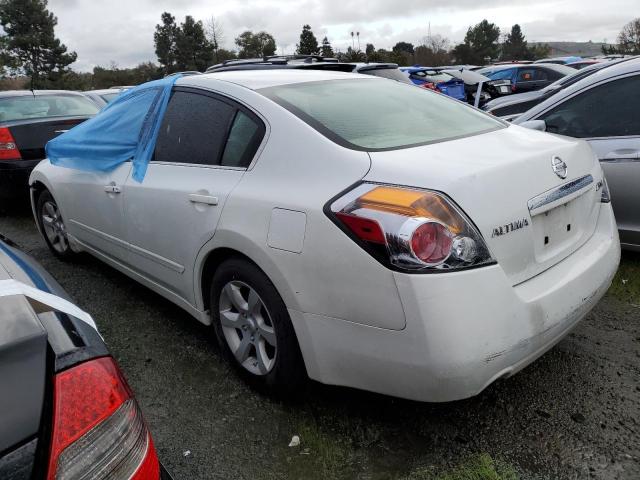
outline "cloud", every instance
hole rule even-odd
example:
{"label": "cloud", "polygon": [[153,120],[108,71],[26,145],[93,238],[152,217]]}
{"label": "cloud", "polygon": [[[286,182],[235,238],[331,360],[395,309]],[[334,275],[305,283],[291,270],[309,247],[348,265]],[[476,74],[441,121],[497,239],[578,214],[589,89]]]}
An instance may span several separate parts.
{"label": "cloud", "polygon": [[88,0],[49,0],[49,8],[59,19],[56,33],[69,49],[78,52],[78,61],[72,67],[81,70],[90,70],[97,65],[109,65],[112,61],[124,68],[145,61],[155,61],[153,33],[163,11],[170,11],[180,23],[187,14],[204,21],[214,15],[224,26],[225,48],[234,48],[234,38],[245,30],[264,30],[275,36],[280,52],[293,53],[303,24],[310,23],[319,41],[326,34],[334,47],[344,50],[351,44],[350,31],[359,31],[361,44],[372,43],[379,48],[389,48],[399,41],[417,42],[427,34],[430,24],[432,34],[441,34],[455,43],[461,41],[468,27],[485,18],[507,31],[514,23],[520,23],[529,41],[601,41],[605,38],[612,42],[624,24],[631,20],[638,0],[610,0],[606,2],[586,2],[582,0],[537,0],[514,0],[498,4],[493,0],[407,0],[219,0],[214,4],[208,0],[112,0],[108,3]]}

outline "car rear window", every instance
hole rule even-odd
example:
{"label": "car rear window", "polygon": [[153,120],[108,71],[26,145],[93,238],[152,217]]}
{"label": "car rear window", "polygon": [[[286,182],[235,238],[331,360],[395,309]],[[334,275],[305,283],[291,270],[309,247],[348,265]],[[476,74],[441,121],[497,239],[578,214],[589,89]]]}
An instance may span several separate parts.
{"label": "car rear window", "polygon": [[120,94],[120,92],[118,91],[113,93],[108,93],[100,95],[100,96],[105,102],[109,103],[117,98]]}
{"label": "car rear window", "polygon": [[79,116],[94,115],[100,110],[93,102],[83,96],[67,95],[39,95],[35,96],[30,95],[24,96],[0,98],[0,121],[8,121],[65,116]]}
{"label": "car rear window", "polygon": [[396,82],[387,82],[371,79],[364,80],[350,79],[309,82],[276,86],[258,90],[262,94],[284,107],[336,143],[352,149],[370,151],[392,150],[438,142],[504,128],[506,124],[469,106],[440,94],[417,87]]}

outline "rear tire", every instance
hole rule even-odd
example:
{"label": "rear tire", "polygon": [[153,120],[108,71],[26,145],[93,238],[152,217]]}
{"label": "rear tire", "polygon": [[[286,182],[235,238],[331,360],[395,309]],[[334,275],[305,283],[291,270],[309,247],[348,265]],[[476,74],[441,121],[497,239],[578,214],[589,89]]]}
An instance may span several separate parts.
{"label": "rear tire", "polygon": [[43,190],[38,197],[36,205],[36,218],[43,237],[48,247],[55,256],[62,260],[69,261],[77,258],[78,254],[71,249],[66,232],[66,226],[56,202],[51,194],[48,190]]}
{"label": "rear tire", "polygon": [[250,385],[274,394],[290,394],[298,391],[306,379],[306,371],[295,333],[285,304],[270,280],[262,271],[249,261],[239,258],[233,258],[223,262],[216,271],[213,278],[211,290],[211,308],[214,332],[224,357]]}

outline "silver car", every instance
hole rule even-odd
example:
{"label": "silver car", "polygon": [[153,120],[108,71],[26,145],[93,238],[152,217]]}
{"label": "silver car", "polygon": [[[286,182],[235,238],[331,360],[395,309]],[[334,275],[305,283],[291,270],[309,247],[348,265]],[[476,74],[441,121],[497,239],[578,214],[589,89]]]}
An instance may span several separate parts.
{"label": "silver car", "polygon": [[640,252],[640,56],[601,70],[562,90],[529,110],[516,119],[513,123],[548,132],[584,139],[589,142],[600,161],[605,173],[612,197],[612,203],[618,226],[622,247]]}

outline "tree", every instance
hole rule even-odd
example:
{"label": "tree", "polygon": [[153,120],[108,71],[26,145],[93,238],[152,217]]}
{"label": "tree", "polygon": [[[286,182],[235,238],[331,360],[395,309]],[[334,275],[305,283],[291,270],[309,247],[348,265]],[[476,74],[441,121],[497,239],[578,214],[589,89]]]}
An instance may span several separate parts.
{"label": "tree", "polygon": [[501,60],[531,60],[532,55],[527,45],[524,34],[522,32],[521,27],[517,24],[512,26],[510,33],[506,35],[502,48]]}
{"label": "tree", "polygon": [[633,55],[640,54],[640,16],[625,25],[622,29],[618,36],[618,52],[624,54],[629,54]]}
{"label": "tree", "polygon": [[213,48],[211,44],[207,39],[204,31],[204,27],[201,21],[195,21],[192,16],[186,16],[184,21],[181,25],[177,32],[175,44],[176,60],[176,67],[180,70],[191,70],[204,71],[211,63],[213,59]]}
{"label": "tree", "polygon": [[175,17],[168,12],[164,12],[161,16],[161,24],[156,25],[154,36],[155,52],[159,62],[164,70],[165,75],[176,71],[176,38],[178,34],[179,27],[175,24]]}
{"label": "tree", "polygon": [[450,48],[450,43],[448,39],[437,34],[432,36],[426,37],[422,40],[422,44],[415,48],[415,63],[422,65],[437,66],[447,65],[451,63],[451,57],[449,52]]}
{"label": "tree", "polygon": [[276,50],[276,43],[274,37],[268,33],[262,31],[254,34],[252,31],[245,31],[235,39],[235,43],[241,49],[238,53],[238,58],[256,58],[274,55]]}
{"label": "tree", "polygon": [[334,52],[332,47],[327,37],[325,36],[322,41],[321,54],[324,57],[334,57]]}
{"label": "tree", "polygon": [[392,51],[397,52],[404,52],[410,55],[414,55],[414,45],[410,43],[402,41],[397,43],[396,44],[392,49]]}
{"label": "tree", "polygon": [[0,0],[0,22],[6,35],[3,64],[22,71],[31,78],[31,88],[44,88],[49,82],[54,82],[69,71],[68,66],[76,60],[77,56],[76,52],[67,52],[67,47],[55,37],[54,30],[58,20],[47,8],[47,0]]}
{"label": "tree", "polygon": [[536,44],[531,47],[529,47],[530,57],[531,60],[537,60],[549,57],[551,53],[551,47],[547,44]]}
{"label": "tree", "polygon": [[219,63],[229,58],[221,59],[219,57],[219,53],[222,48],[222,45],[224,41],[224,31],[221,22],[213,16],[207,20],[206,27],[206,34],[207,38],[211,45],[213,50],[213,58],[215,63]]}
{"label": "tree", "polygon": [[465,36],[464,43],[458,45],[454,48],[453,53],[457,63],[476,64],[483,64],[492,60],[498,57],[499,49],[498,41],[500,36],[500,30],[495,24],[490,23],[485,19],[476,25],[469,28]]}
{"label": "tree", "polygon": [[296,46],[298,54],[303,55],[313,55],[318,54],[319,48],[317,40],[311,29],[310,25],[307,24],[303,26],[302,31],[300,35],[300,43]]}

